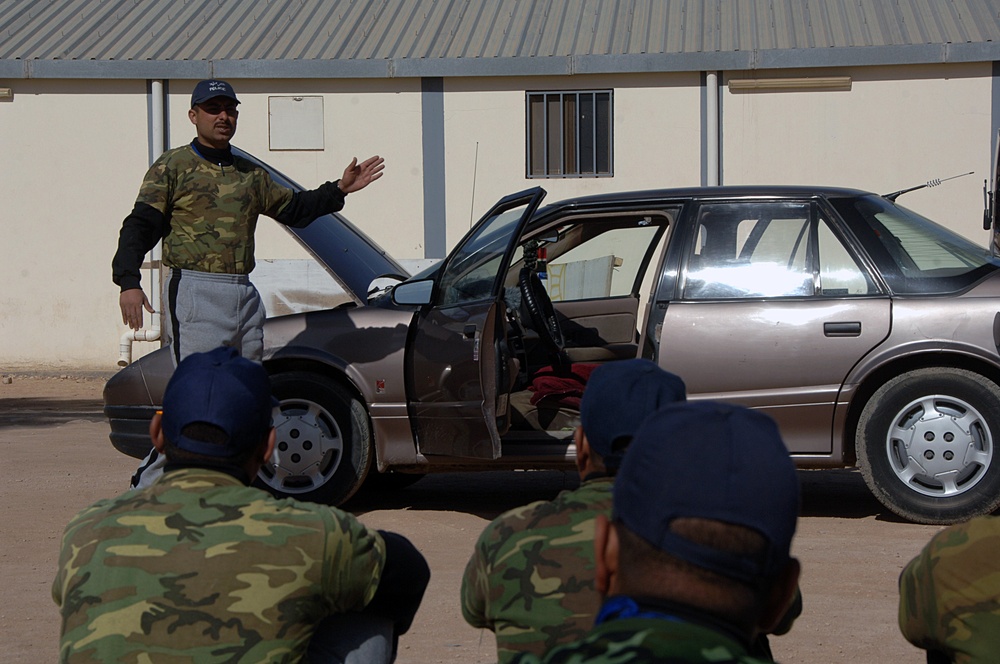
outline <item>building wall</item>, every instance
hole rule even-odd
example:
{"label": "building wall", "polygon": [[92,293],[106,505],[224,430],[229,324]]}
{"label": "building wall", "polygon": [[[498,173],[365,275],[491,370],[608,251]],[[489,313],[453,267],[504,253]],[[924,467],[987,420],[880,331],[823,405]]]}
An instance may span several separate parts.
{"label": "building wall", "polygon": [[[500,196],[539,184],[551,200],[605,191],[700,185],[703,171],[704,100],[699,73],[558,76],[443,80],[445,174],[423,172],[421,82],[416,79],[354,80],[233,80],[242,102],[236,145],[260,157],[307,188],[338,177],[351,157],[385,156],[387,173],[375,186],[348,197],[345,215],[399,260],[424,258],[424,177],[445,190],[446,246],[452,247]],[[113,369],[123,327],[109,269],[122,219],[130,210],[149,159],[148,112],[145,80],[0,80],[15,91],[14,100],[0,103],[0,152],[3,158],[0,267],[0,370]],[[900,202],[986,244],[981,226],[982,182],[989,174],[991,157],[992,67],[986,63],[822,71],[852,76],[851,91],[733,93],[722,87],[722,183],[804,183],[854,186],[884,193],[971,170],[975,175],[903,196]],[[606,89],[614,90],[614,178],[528,179],[525,174],[525,91]],[[269,95],[323,95],[325,148],[320,151],[271,151],[268,144]],[[195,135],[187,115],[192,80],[168,82],[168,148],[185,144]],[[258,231],[258,259],[305,260],[305,254],[276,224],[263,219]],[[158,344],[137,343],[135,355],[154,349]],[[723,87],[730,77],[748,78],[746,71],[723,75]]]}
{"label": "building wall", "polygon": [[19,80],[0,82],[14,89],[14,100],[0,103],[0,153],[3,157],[0,190],[0,373],[26,365],[38,369],[113,367],[122,326],[116,287],[112,284],[110,266],[122,218],[129,212],[147,162],[146,103],[144,81],[87,81]]}
{"label": "building wall", "polygon": [[[992,120],[992,67],[990,63],[859,68],[823,71],[823,75],[849,75],[853,81],[849,91],[732,92],[723,87],[721,104],[723,121],[723,184],[785,183],[790,184],[825,184],[860,188],[885,194],[927,182],[973,171],[971,175],[900,196],[899,202],[986,246],[989,234],[982,229],[983,181],[990,177]],[[727,74],[725,84],[732,78],[750,78],[747,72]],[[810,72],[782,71],[781,76],[809,75]],[[763,70],[755,74],[762,79],[777,75]]]}

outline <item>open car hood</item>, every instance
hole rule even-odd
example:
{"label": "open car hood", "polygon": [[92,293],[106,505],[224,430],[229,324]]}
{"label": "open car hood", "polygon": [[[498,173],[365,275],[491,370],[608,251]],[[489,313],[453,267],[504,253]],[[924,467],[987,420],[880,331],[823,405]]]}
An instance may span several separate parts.
{"label": "open car hood", "polygon": [[[357,304],[364,305],[368,300],[368,290],[374,280],[384,277],[406,279],[411,275],[367,235],[338,213],[322,215],[305,228],[294,228],[282,225],[331,275]],[[234,153],[253,162],[266,170],[274,181],[298,192],[305,189],[269,165],[240,149],[233,147]]]}

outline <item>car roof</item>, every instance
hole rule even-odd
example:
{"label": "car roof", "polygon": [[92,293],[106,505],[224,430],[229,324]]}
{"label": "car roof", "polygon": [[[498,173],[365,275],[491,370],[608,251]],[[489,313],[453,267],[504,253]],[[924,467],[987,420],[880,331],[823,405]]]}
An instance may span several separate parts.
{"label": "car roof", "polygon": [[638,205],[691,199],[776,197],[781,198],[797,198],[810,197],[839,198],[875,195],[871,192],[857,189],[842,187],[798,185],[737,185],[726,186],[689,187],[615,192],[577,197],[555,201],[544,206],[535,214],[536,218],[546,216],[559,210],[574,208],[591,208],[624,205]]}

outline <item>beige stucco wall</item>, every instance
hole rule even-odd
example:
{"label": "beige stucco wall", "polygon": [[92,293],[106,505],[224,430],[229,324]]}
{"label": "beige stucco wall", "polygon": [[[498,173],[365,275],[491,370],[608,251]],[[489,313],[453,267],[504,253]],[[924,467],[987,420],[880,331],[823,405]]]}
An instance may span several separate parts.
{"label": "beige stucco wall", "polygon": [[[722,94],[723,140],[723,184],[783,183],[788,184],[824,184],[854,187],[884,194],[974,170],[975,174],[901,196],[899,202],[985,245],[988,234],[982,229],[983,181],[990,177],[992,88],[991,63],[958,64],[823,70],[822,75],[850,75],[852,83],[850,91],[731,92],[725,87]],[[762,71],[755,73],[758,78],[817,75],[813,72],[785,71],[778,73]],[[753,73],[731,73],[723,79],[752,77]]]}
{"label": "beige stucco wall", "polygon": [[122,326],[117,303],[117,289],[110,280],[110,264],[123,216],[129,211],[147,161],[145,84],[140,81],[92,81],[6,80],[0,86],[14,88],[14,100],[0,103],[0,154],[2,158],[0,196],[0,373],[26,365],[39,369],[113,367]]}
{"label": "beige stucco wall", "polygon": [[[0,103],[0,152],[2,160],[0,229],[0,373],[18,370],[114,369],[123,327],[109,270],[121,222],[130,209],[148,161],[147,100],[145,81],[0,80],[0,87],[14,88],[14,100]],[[450,248],[499,197],[537,184],[549,191],[548,200],[618,190],[698,185],[702,177],[702,95],[700,75],[689,73],[444,80],[447,244]],[[721,93],[723,183],[814,183],[854,186],[883,193],[968,171],[977,174],[902,197],[901,202],[985,244],[981,228],[982,180],[989,175],[992,93],[991,64],[851,69],[821,72],[852,76],[849,92]],[[374,187],[349,197],[344,214],[398,259],[424,257],[424,191],[420,81],[413,79],[372,80],[233,80],[243,104],[235,144],[265,160],[308,188],[338,177],[351,157],[379,153],[387,159],[386,176]],[[614,89],[614,178],[529,179],[525,177],[525,90]],[[325,146],[323,151],[271,151],[268,147],[268,99],[269,95],[323,95]],[[169,90],[169,148],[189,142],[194,133],[186,115],[193,81],[171,81]],[[262,220],[258,233],[259,259],[299,259],[305,255],[273,222]],[[136,355],[157,345],[138,343]]]}

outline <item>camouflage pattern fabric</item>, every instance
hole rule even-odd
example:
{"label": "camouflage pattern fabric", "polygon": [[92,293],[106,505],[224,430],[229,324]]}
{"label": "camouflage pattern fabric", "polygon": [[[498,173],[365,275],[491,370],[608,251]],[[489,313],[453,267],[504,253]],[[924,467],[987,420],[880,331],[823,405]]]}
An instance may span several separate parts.
{"label": "camouflage pattern fabric", "polygon": [[331,507],[274,498],[224,473],[199,468],[168,471],[153,487],[99,502],[75,516],[64,533],[57,576],[51,590],[62,615],[60,661],[75,663],[134,663],[299,662],[317,622],[334,613],[361,610],[374,596],[385,560],[385,546],[382,538],[349,515]]}
{"label": "camouflage pattern fabric", "polygon": [[556,645],[580,638],[590,631],[601,602],[595,587],[595,560],[593,546],[595,516],[599,513],[611,514],[612,478],[600,478],[583,482],[577,489],[560,493],[552,502],[537,502],[507,512],[491,523],[481,535],[465,571],[462,586],[462,613],[471,626],[487,628],[495,632],[500,663],[508,662],[521,652],[543,653]]}
{"label": "camouflage pattern fabric", "polygon": [[650,618],[628,618],[605,622],[596,626],[584,639],[550,650],[544,658],[527,652],[513,661],[517,664],[647,664],[653,663],[676,664],[688,663],[739,664],[760,664],[771,661],[752,658],[739,643],[709,628],[677,620]]}
{"label": "camouflage pattern fabric", "polygon": [[265,170],[245,159],[235,156],[233,166],[220,166],[200,157],[191,146],[187,145],[164,152],[146,173],[136,201],[153,207],[170,220],[170,231],[163,240],[162,257],[164,264],[170,267],[213,273],[248,274],[254,269],[254,232],[259,214],[274,217],[292,198],[292,191],[273,182]]}
{"label": "camouflage pattern fabric", "polygon": [[933,537],[918,556],[905,567],[900,577],[899,626],[904,637],[915,646],[940,653],[956,664],[996,662],[1000,656],[1000,543],[1000,518],[984,516],[944,529]]}

